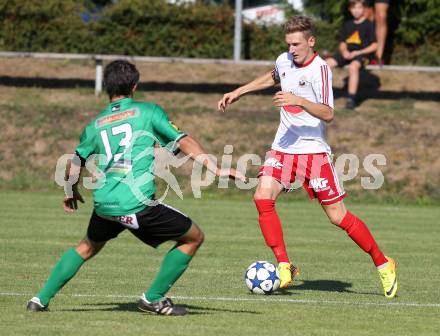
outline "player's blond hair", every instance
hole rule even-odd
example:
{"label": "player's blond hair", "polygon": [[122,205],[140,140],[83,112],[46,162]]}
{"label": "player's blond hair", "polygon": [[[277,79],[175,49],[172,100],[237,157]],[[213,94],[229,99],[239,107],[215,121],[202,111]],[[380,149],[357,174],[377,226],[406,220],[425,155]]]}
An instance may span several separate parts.
{"label": "player's blond hair", "polygon": [[316,36],[315,29],[313,22],[310,17],[300,15],[296,15],[289,19],[285,24],[284,29],[286,34],[288,34],[298,32],[303,32],[305,37],[308,38],[311,36]]}

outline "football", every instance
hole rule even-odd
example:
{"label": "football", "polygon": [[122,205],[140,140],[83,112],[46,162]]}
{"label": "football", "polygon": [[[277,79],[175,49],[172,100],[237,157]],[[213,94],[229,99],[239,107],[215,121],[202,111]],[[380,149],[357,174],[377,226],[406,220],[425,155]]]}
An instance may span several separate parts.
{"label": "football", "polygon": [[247,269],[245,273],[245,282],[247,287],[252,293],[259,294],[270,294],[279,288],[280,283],[278,270],[275,265],[269,262],[265,261],[256,261],[250,265]]}

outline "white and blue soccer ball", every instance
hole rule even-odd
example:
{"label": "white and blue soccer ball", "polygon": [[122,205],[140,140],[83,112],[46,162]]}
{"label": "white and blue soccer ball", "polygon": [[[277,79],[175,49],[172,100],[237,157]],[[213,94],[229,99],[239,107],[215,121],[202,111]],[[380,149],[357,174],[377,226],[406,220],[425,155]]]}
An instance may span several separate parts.
{"label": "white and blue soccer ball", "polygon": [[280,283],[278,270],[275,265],[269,262],[265,261],[256,261],[250,265],[247,269],[245,273],[245,282],[247,287],[252,293],[259,294],[270,294],[279,288]]}

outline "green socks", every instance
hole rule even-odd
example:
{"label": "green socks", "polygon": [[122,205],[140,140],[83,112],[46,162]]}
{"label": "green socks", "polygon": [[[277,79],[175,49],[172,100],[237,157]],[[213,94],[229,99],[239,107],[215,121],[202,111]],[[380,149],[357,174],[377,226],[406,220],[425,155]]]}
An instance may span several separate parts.
{"label": "green socks", "polygon": [[[173,248],[165,255],[159,271],[151,286],[145,294],[148,301],[155,302],[163,298],[168,291],[184,272],[187,268],[192,257],[179,250],[178,248]],[[36,296],[40,299],[41,303],[47,306],[51,300],[58,292],[78,271],[85,261],[74,248],[66,251],[61,257],[52,270],[47,281],[41,290]]]}
{"label": "green socks", "polygon": [[40,299],[41,303],[47,306],[51,300],[58,292],[77,272],[85,261],[78,253],[75,249],[71,248],[64,253],[52,270],[47,281],[41,290],[36,296]]}
{"label": "green socks", "polygon": [[168,291],[184,272],[187,268],[193,256],[188,255],[181,251],[177,248],[173,248],[166,254],[162,262],[160,269],[151,286],[145,293],[146,298],[150,302],[156,302],[163,298]]}

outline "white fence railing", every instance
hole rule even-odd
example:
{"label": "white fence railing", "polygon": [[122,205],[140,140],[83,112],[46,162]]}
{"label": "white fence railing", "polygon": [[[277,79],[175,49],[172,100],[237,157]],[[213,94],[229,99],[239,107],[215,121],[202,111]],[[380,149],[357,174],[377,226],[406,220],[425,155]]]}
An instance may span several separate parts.
{"label": "white fence railing", "polygon": [[[16,52],[0,51],[0,57],[9,58],[24,58],[47,59],[80,60],[94,60],[96,65],[95,86],[95,94],[98,95],[102,92],[103,66],[103,62],[122,59],[134,62],[182,63],[195,64],[234,64],[260,66],[272,66],[275,61],[268,61],[246,60],[235,61],[230,59],[216,59],[194,58],[166,57],[133,56],[121,55],[80,54],[60,53],[19,52]],[[414,71],[417,72],[440,72],[440,67],[418,66],[383,65],[385,66],[369,65],[365,68],[372,70]]]}

